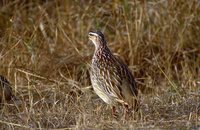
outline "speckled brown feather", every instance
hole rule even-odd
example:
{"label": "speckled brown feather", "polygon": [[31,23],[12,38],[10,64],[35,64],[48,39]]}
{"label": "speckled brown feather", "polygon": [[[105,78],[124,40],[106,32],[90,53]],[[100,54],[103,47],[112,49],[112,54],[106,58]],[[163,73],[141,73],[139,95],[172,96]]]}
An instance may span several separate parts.
{"label": "speckled brown feather", "polygon": [[98,45],[95,45],[96,47],[93,57],[92,61],[91,70],[91,78],[92,84],[94,89],[97,94],[101,98],[107,103],[111,105],[115,105],[116,103],[120,103],[128,105],[133,108],[137,102],[136,97],[138,93],[138,92],[134,78],[127,66],[114,56],[109,49],[106,44],[107,44],[101,32],[95,32],[93,33],[101,34],[99,37],[100,37]]}

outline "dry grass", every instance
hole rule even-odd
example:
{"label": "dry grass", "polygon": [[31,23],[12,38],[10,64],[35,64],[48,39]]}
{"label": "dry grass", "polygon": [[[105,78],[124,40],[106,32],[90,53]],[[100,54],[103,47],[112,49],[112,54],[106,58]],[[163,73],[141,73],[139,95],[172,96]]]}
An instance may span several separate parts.
{"label": "dry grass", "polygon": [[[8,0],[1,1],[0,16],[0,74],[4,75],[12,82],[15,95],[22,101],[17,104],[5,104],[1,106],[0,115],[0,129],[55,128],[169,128],[182,126],[182,128],[196,128],[200,126],[200,4],[199,0],[173,0],[169,2],[164,0],[148,1],[136,1],[130,2],[116,0],[112,2],[104,1],[88,1],[82,0],[78,1],[60,0],[42,2],[38,0],[28,2],[19,0],[10,1]],[[140,94],[141,108],[135,118],[128,121],[122,120],[124,118],[114,119],[110,113],[110,108],[97,97],[90,88],[89,69],[89,64],[93,55],[94,47],[88,40],[87,33],[93,29],[100,29],[104,32],[109,43],[111,50],[121,57],[129,66],[137,79],[138,84],[142,88],[148,87],[154,90],[145,94]]]}

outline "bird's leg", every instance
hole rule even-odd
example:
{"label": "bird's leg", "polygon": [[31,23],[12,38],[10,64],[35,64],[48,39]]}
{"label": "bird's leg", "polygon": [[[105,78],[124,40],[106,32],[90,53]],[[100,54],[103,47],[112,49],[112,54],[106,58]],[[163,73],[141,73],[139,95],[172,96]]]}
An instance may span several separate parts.
{"label": "bird's leg", "polygon": [[125,119],[128,120],[130,118],[136,119],[135,113],[138,112],[139,106],[137,99],[134,99],[133,102],[133,106],[132,104],[130,108],[128,104],[124,104],[125,112],[124,110],[125,115]]}
{"label": "bird's leg", "polygon": [[129,108],[127,104],[124,104],[124,114],[125,120],[128,120],[129,118]]}
{"label": "bird's leg", "polygon": [[117,116],[116,110],[115,106],[112,106],[112,114],[115,119]]}

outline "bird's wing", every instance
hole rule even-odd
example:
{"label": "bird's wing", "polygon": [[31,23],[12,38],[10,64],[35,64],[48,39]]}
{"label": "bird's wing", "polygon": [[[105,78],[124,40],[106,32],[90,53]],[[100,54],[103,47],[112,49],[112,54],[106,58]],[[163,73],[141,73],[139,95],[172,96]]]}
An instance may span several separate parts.
{"label": "bird's wing", "polygon": [[[121,84],[124,89],[124,86],[127,90],[131,90],[133,96],[136,96],[138,92],[137,93],[137,88],[135,80],[131,72],[128,67],[128,66],[125,65],[122,60],[117,57],[116,56],[116,60],[118,64],[117,65],[119,66],[118,69],[119,67],[118,72],[119,70],[118,74],[119,72],[121,77],[120,76],[120,80],[123,82]],[[129,88],[126,88],[127,87]]]}
{"label": "bird's wing", "polygon": [[110,97],[119,99],[123,99],[121,92],[121,87],[119,87],[121,84],[120,77],[118,73],[117,67],[114,65],[112,65],[112,62],[106,62],[108,63],[104,66],[105,65],[101,64],[98,75],[98,78],[102,84],[100,84],[104,87],[102,87],[104,90]]}

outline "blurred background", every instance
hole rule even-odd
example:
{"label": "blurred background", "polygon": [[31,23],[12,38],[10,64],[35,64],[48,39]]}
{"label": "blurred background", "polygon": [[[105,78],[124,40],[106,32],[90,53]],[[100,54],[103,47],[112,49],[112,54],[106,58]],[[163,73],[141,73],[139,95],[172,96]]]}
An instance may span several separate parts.
{"label": "blurred background", "polygon": [[[76,0],[72,1],[68,0],[48,0],[44,1],[36,0],[2,0],[0,3],[0,74],[5,76],[12,84],[13,92],[22,102],[18,104],[8,104],[1,106],[0,115],[0,128],[75,128],[117,128],[115,127],[136,128],[155,128],[187,126],[189,128],[197,128],[200,124],[200,33],[200,2],[197,0],[186,1],[188,0],[139,0],[130,1],[122,0],[88,0]],[[112,118],[109,107],[100,100],[92,91],[89,74],[90,63],[94,52],[94,46],[88,39],[88,32],[91,30],[101,30],[104,34],[108,42],[108,46],[114,54],[120,57],[129,67],[136,78],[139,87],[142,92],[140,96],[141,103],[140,116],[126,122],[122,119],[117,120]]]}

